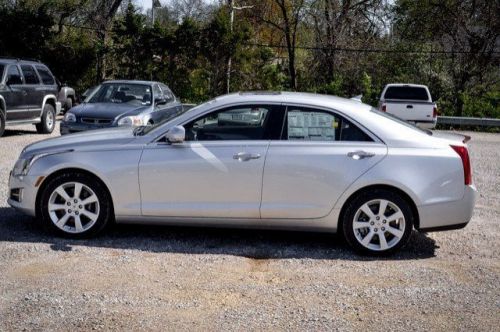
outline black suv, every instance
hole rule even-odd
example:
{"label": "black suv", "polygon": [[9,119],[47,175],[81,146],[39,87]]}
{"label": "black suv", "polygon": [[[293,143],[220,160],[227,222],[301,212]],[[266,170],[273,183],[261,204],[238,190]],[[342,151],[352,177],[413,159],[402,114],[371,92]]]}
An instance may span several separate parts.
{"label": "black suv", "polygon": [[0,58],[0,136],[2,136],[6,125],[25,124],[36,124],[37,133],[50,133],[54,130],[56,117],[61,108],[61,104],[57,101],[58,87],[56,80],[48,68],[43,64],[39,62]]}

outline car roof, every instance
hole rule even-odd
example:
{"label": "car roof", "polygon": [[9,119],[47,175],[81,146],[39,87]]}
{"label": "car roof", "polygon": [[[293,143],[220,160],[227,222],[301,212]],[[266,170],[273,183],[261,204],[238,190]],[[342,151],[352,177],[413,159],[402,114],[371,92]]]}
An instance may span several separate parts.
{"label": "car roof", "polygon": [[220,103],[221,105],[243,103],[263,103],[267,102],[272,103],[283,103],[321,107],[333,109],[347,113],[371,110],[371,106],[355,100],[335,96],[311,93],[297,92],[289,92],[259,91],[249,91],[247,92],[239,92],[221,96],[214,99],[214,103]]}
{"label": "car roof", "polygon": [[427,88],[427,86],[425,85],[409,83],[390,83],[392,84],[387,84],[386,87],[412,87]]}
{"label": "car roof", "polygon": [[165,84],[160,82],[154,81],[135,80],[109,80],[107,81],[102,82],[102,84],[110,84],[114,83],[119,84],[142,84],[146,85],[157,84]]}
{"label": "car roof", "polygon": [[26,60],[13,58],[0,58],[0,64],[15,64],[17,63],[22,64],[41,65],[46,66],[42,63],[37,61],[30,60]]}

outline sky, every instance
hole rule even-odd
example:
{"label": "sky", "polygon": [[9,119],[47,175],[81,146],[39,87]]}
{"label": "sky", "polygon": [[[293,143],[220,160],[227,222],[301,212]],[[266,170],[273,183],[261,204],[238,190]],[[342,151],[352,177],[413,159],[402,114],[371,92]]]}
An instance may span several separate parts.
{"label": "sky", "polygon": [[[144,12],[151,8],[152,4],[152,0],[133,0],[133,3],[137,5],[138,6],[142,7]],[[167,4],[170,1],[168,0],[160,0],[160,3],[163,5]],[[213,0],[206,0],[204,1],[208,3],[213,2]]]}
{"label": "sky", "polygon": [[[134,3],[143,8],[144,11],[151,8],[152,2],[152,0],[134,0]],[[163,1],[159,1],[162,3],[163,5]]]}

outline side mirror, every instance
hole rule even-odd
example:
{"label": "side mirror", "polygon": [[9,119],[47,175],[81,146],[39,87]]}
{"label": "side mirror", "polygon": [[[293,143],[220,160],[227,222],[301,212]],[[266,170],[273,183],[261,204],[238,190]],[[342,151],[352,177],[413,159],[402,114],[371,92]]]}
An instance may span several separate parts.
{"label": "side mirror", "polygon": [[166,138],[168,142],[173,143],[180,143],[184,142],[185,138],[185,128],[182,126],[175,126],[170,129],[166,134]]}
{"label": "side mirror", "polygon": [[167,99],[166,99],[163,97],[159,97],[155,98],[155,105],[163,105],[167,103]]}

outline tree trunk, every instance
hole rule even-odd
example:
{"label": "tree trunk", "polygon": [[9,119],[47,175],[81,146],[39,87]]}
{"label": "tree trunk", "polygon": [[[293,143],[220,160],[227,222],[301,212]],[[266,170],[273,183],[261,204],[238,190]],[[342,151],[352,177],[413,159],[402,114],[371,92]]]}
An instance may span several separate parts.
{"label": "tree trunk", "polygon": [[295,50],[294,46],[291,41],[289,36],[287,34],[286,40],[287,44],[287,48],[289,61],[288,65],[289,69],[290,89],[294,91],[296,90],[296,79],[295,58]]}

